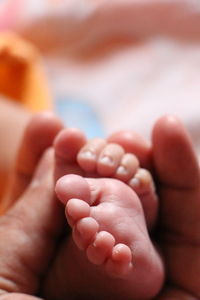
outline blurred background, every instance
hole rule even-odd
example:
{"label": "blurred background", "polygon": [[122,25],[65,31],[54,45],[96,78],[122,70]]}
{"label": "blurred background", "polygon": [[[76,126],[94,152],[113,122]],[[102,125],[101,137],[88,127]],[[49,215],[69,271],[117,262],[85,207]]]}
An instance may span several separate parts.
{"label": "blurred background", "polygon": [[47,77],[49,89],[53,100],[53,108],[60,116],[67,126],[79,127],[86,131],[88,136],[103,136],[120,129],[134,129],[149,138],[152,125],[158,117],[169,112],[178,115],[185,123],[191,134],[197,150],[200,150],[200,0],[194,0],[48,0],[0,0],[0,30],[15,32],[35,46],[40,52]]}

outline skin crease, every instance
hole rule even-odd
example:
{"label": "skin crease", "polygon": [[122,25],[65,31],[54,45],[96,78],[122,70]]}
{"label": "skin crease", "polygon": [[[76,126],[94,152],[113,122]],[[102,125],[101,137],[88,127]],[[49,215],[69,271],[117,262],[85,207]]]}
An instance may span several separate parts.
{"label": "skin crease", "polygon": [[[198,300],[200,293],[199,289],[200,267],[198,264],[192,264],[198,261],[200,247],[197,241],[197,237],[200,231],[199,220],[199,187],[199,167],[189,138],[182,124],[174,118],[166,117],[159,120],[156,124],[153,131],[153,152],[153,166],[157,177],[159,190],[161,197],[161,215],[163,220],[160,224],[160,230],[164,235],[164,239],[160,242],[166,261],[168,278],[172,284],[163,288],[162,294],[155,300],[168,300],[174,298],[180,300]],[[15,228],[16,220],[20,226],[20,230],[27,232],[29,237],[30,247],[24,247],[22,253],[16,252],[10,271],[9,278],[14,279],[13,284],[6,290],[12,293],[10,294],[2,294],[1,299],[9,299],[14,296],[16,300],[30,300],[35,298],[28,295],[36,294],[40,283],[41,276],[45,271],[57,243],[62,224],[53,229],[50,220],[55,217],[55,207],[52,200],[52,189],[48,188],[51,176],[46,170],[50,170],[50,161],[47,155],[41,164],[36,176],[37,182],[40,181],[39,185],[31,184],[24,194],[19,199],[17,203],[8,214],[1,218],[1,230],[4,236],[6,230],[8,238],[0,246],[0,250],[3,252],[1,256],[7,259],[1,261],[9,262],[8,252],[2,249],[17,249],[13,246],[19,243],[18,236],[11,234]],[[28,277],[26,284],[21,286],[19,278],[14,278],[13,273],[16,261],[20,256],[25,257],[29,260],[28,268],[21,272],[23,278]],[[40,194],[45,186],[47,191],[43,194],[44,202],[44,206],[39,207],[34,198]],[[34,243],[40,241],[40,233],[45,234],[44,249],[40,248]],[[39,260],[41,263],[39,272],[31,267],[31,273],[29,268],[32,262]],[[37,222],[34,222],[34,212],[43,214],[45,211],[45,218],[37,218]],[[5,285],[1,283],[6,274],[1,274],[0,286],[3,291]],[[36,255],[30,257],[26,254],[27,249],[32,249],[31,253]],[[180,247],[175,247],[174,239],[178,239]],[[36,237],[28,234],[32,232],[37,232]],[[167,235],[168,229],[171,229],[172,235]],[[189,271],[187,273],[183,272],[182,266]],[[191,226],[187,226],[192,220],[194,221]],[[28,186],[23,186],[22,193]],[[167,211],[173,212],[169,217]],[[28,229],[27,222],[23,225],[24,220],[28,220]],[[56,215],[60,217],[58,208]],[[183,208],[188,212],[185,216]],[[175,150],[181,148],[181,152]],[[172,197],[174,201],[168,201]],[[18,294],[11,294],[16,291]],[[9,222],[13,218],[14,222]],[[44,259],[47,253],[48,257]],[[186,200],[190,199],[190,203]],[[27,274],[31,274],[30,278]]]}

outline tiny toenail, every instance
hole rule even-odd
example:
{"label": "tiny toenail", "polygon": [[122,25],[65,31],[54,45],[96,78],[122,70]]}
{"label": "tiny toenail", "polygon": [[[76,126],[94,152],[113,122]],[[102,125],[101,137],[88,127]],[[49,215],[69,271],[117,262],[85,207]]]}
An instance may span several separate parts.
{"label": "tiny toenail", "polygon": [[134,188],[134,187],[138,187],[140,184],[140,180],[137,178],[136,177],[132,178],[129,182],[129,185]]}
{"label": "tiny toenail", "polygon": [[116,172],[116,173],[120,175],[124,175],[128,174],[128,173],[127,169],[123,166],[119,166]]}
{"label": "tiny toenail", "polygon": [[107,156],[104,156],[100,159],[101,163],[108,165],[106,164],[110,165],[113,165],[113,159],[112,161],[111,157]]}
{"label": "tiny toenail", "polygon": [[96,159],[96,155],[91,151],[85,151],[80,154],[83,158],[92,159]]}

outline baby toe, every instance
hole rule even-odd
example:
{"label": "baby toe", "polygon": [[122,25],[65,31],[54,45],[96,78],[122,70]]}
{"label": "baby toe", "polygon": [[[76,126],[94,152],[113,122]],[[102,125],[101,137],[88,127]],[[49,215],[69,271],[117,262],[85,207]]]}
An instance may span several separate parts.
{"label": "baby toe", "polygon": [[105,146],[106,145],[106,141],[103,139],[99,138],[95,138],[88,141],[88,142],[80,151],[78,154],[77,159],[78,162],[80,166],[84,171],[92,173],[96,172],[97,166],[97,161],[100,153]]}
{"label": "baby toe", "polygon": [[61,203],[65,204],[66,205],[69,200],[73,198],[85,200],[83,201],[90,203],[91,194],[90,192],[90,188],[86,179],[80,176],[72,174],[69,175],[66,175],[62,177],[56,182],[55,191],[57,196]]}
{"label": "baby toe", "polygon": [[139,162],[136,156],[132,154],[128,153],[127,153],[122,156],[122,158],[120,164],[116,170],[114,177],[122,181],[126,182],[132,178],[135,174],[137,171],[139,166]]}
{"label": "baby toe", "polygon": [[91,217],[87,217],[79,220],[73,228],[72,236],[75,243],[79,249],[84,250],[89,246],[89,244],[93,243],[96,235],[99,229],[99,225],[95,219]]}
{"label": "baby toe", "polygon": [[115,277],[122,278],[124,278],[130,271],[133,267],[132,262],[132,254],[131,250],[127,245],[120,243],[113,247],[112,254],[111,258],[107,261],[106,269],[109,274]]}
{"label": "baby toe", "polygon": [[71,227],[72,226],[73,226],[75,222],[76,222],[80,219],[87,217],[90,215],[90,206],[85,201],[78,199],[70,199],[67,203],[66,205],[65,212],[67,219],[67,220]]}
{"label": "baby toe", "polygon": [[141,168],[140,167],[134,176],[129,182],[129,185],[139,196],[153,191],[153,192],[155,191],[155,187],[153,179],[149,171],[145,169]]}
{"label": "baby toe", "polygon": [[108,144],[104,147],[99,156],[97,164],[97,171],[99,175],[104,176],[112,176],[116,171],[119,165],[123,155],[124,155],[124,151],[122,147],[116,144],[112,143],[111,143],[109,144]]}
{"label": "baby toe", "polygon": [[158,197],[155,190],[155,187],[153,179],[149,171],[145,169],[144,169],[139,168],[135,176],[129,181],[129,186],[136,192],[140,199],[141,203],[143,207],[145,218],[147,225],[148,229],[151,230],[154,226],[156,222],[158,210]]}
{"label": "baby toe", "polygon": [[113,247],[114,247],[115,241],[113,235],[105,231],[102,231],[97,234],[95,239],[94,242],[90,245],[89,246],[87,250],[87,256],[90,262],[94,264],[99,265],[103,264],[106,260],[107,258],[111,256]]}

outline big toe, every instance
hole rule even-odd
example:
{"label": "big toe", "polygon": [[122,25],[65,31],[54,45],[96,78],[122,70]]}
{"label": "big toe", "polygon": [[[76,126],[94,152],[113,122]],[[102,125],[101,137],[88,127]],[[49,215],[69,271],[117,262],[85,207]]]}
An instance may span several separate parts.
{"label": "big toe", "polygon": [[54,175],[56,180],[63,176],[67,174],[82,174],[82,171],[77,162],[77,155],[80,150],[86,142],[86,138],[82,131],[78,129],[72,128],[68,128],[70,129],[64,129],[59,133],[54,142],[55,158],[55,173]]}
{"label": "big toe", "polygon": [[74,198],[79,199],[81,199],[89,203],[90,201],[91,194],[90,193],[90,188],[88,183],[85,178],[82,177],[78,175],[69,174],[71,175],[66,175],[60,178],[57,182],[55,187],[55,191],[60,201],[65,205],[67,204],[69,200]]}

